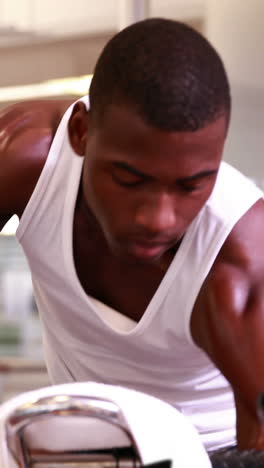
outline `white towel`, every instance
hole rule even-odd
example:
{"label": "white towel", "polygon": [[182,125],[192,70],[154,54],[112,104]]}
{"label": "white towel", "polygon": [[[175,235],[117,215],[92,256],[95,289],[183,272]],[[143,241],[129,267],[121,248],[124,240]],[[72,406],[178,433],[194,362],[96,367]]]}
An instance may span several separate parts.
{"label": "white towel", "polygon": [[[211,464],[208,456],[199,438],[197,431],[186,418],[170,405],[154,397],[125,388],[89,382],[58,385],[24,393],[0,405],[0,468],[18,468],[7,446],[6,433],[6,422],[8,418],[17,407],[30,401],[45,397],[60,395],[85,396],[110,400],[117,404],[123,413],[124,417],[136,443],[143,464],[149,464],[164,460],[172,460],[172,467],[189,468],[194,465],[198,468],[210,468]],[[111,435],[108,428],[100,421],[95,422],[85,418],[70,417],[60,418],[58,416],[40,421],[27,431],[27,440],[33,448],[39,447],[53,449],[69,449],[69,447],[81,448],[96,444],[96,435],[101,444],[102,436],[111,446],[111,440],[118,438],[118,446],[127,445],[126,436],[121,434],[118,428],[111,428]],[[88,430],[89,424],[93,424],[93,431]],[[93,440],[89,442],[92,433]]]}

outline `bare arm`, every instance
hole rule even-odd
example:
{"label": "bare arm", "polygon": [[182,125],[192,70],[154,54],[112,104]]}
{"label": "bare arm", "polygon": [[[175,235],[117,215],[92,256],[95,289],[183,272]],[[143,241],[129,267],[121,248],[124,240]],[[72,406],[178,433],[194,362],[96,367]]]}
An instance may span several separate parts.
{"label": "bare arm", "polygon": [[15,214],[21,216],[29,200],[37,182],[45,162],[55,133],[62,116],[73,100],[66,100],[64,101],[35,101],[17,104],[4,109],[0,113],[0,231],[11,217]]}
{"label": "bare arm", "polygon": [[243,217],[236,226],[225,244],[201,291],[193,312],[191,324],[192,334],[195,341],[200,347],[206,351],[212,360],[229,381],[233,388],[237,410],[237,436],[238,444],[241,449],[255,448],[264,450],[264,428],[257,417],[256,402],[260,393],[264,391],[264,262],[263,243],[264,221],[264,203],[262,199],[253,206]]}
{"label": "bare arm", "polygon": [[72,102],[72,100],[55,101],[31,101],[14,105],[2,110],[0,114],[0,224],[0,230],[13,214],[21,216],[32,193],[46,160],[50,146],[59,123],[63,114]]}

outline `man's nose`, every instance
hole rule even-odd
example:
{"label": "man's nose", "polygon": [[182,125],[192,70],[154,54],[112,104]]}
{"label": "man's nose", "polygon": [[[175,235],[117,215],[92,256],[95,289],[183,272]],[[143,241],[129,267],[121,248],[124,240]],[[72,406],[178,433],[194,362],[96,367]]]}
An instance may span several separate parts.
{"label": "man's nose", "polygon": [[153,196],[150,200],[144,203],[139,207],[137,212],[135,221],[136,225],[142,227],[147,232],[152,235],[157,234],[164,232],[172,231],[175,226],[176,222],[175,201],[168,193],[164,193],[157,196]]}

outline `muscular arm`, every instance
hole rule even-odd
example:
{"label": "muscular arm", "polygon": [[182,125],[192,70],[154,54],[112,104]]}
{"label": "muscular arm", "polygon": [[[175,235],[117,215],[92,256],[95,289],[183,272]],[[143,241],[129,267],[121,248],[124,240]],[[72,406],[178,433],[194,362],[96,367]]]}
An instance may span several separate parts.
{"label": "muscular arm", "polygon": [[191,324],[192,334],[195,341],[209,356],[229,381],[233,389],[237,411],[237,436],[238,444],[241,449],[255,448],[264,450],[264,428],[259,421],[256,409],[256,402],[260,393],[264,391],[264,262],[263,243],[264,221],[264,202],[260,199],[243,217],[236,226],[227,240],[216,261],[201,291],[193,312]]}
{"label": "muscular arm", "polygon": [[0,230],[13,214],[21,216],[28,201],[33,191],[46,160],[51,143],[61,118],[63,114],[72,102],[72,100],[55,101],[31,101],[14,105],[2,110],[0,114]]}

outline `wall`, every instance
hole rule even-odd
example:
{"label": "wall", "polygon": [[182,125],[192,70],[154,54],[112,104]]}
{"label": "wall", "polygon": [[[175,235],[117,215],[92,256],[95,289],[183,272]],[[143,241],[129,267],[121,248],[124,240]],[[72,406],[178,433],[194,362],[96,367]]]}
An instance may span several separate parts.
{"label": "wall", "polygon": [[[2,0],[0,4],[0,25],[8,26],[12,25],[19,28],[35,31],[39,33],[66,34],[70,33],[95,32],[118,29],[119,23],[119,15],[123,14],[124,4],[128,6],[133,3],[133,0],[96,0],[96,2],[85,0],[56,0],[56,8],[53,0]],[[204,10],[205,0],[148,0],[146,3],[148,6],[150,16],[160,16],[175,17],[189,19],[202,16]],[[135,4],[139,3],[143,3],[144,0],[134,0]]]}
{"label": "wall", "polygon": [[263,156],[264,140],[263,126],[264,122],[264,51],[264,4],[263,0],[253,0],[246,2],[239,0],[207,0],[205,33],[220,53],[226,66],[232,88],[233,108],[230,132],[226,147],[225,158],[255,180],[264,189],[264,160]]}
{"label": "wall", "polygon": [[254,87],[264,89],[264,55],[263,51],[264,37],[264,4],[263,0],[253,0],[249,1],[233,0],[207,0],[206,13],[206,35],[213,43],[222,55],[231,79],[234,84],[243,87]]}

